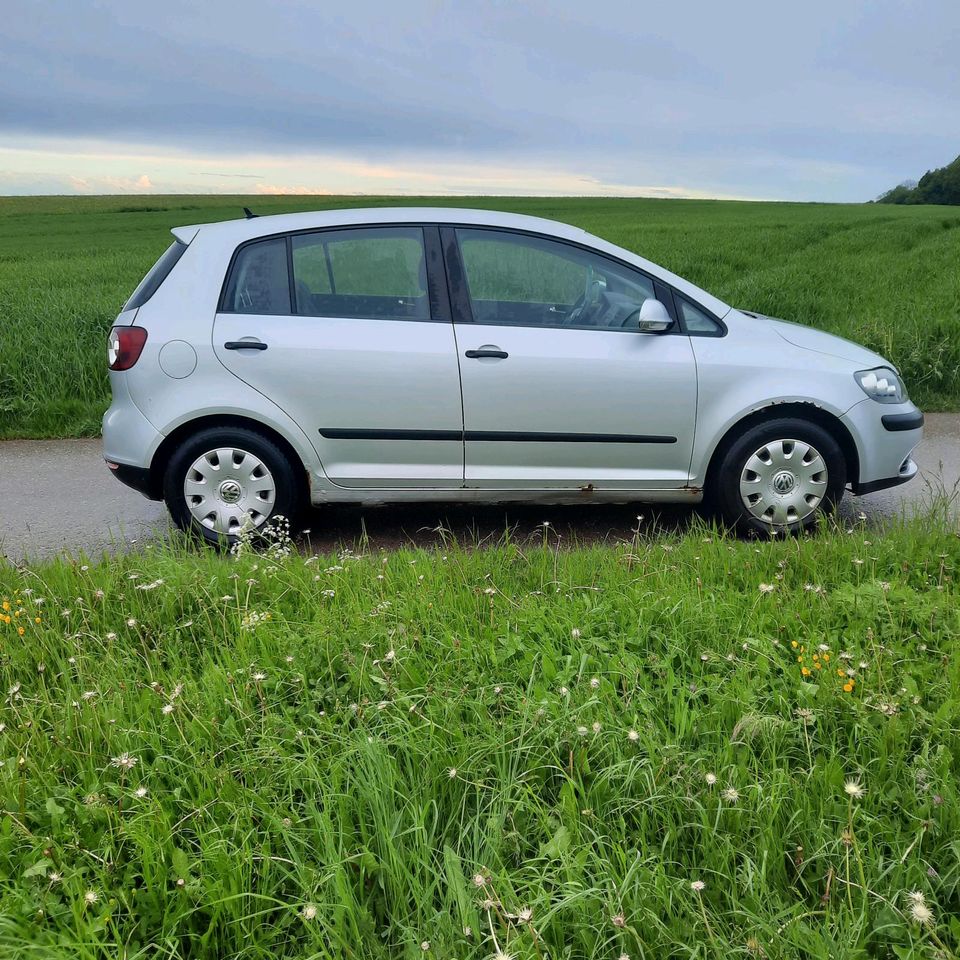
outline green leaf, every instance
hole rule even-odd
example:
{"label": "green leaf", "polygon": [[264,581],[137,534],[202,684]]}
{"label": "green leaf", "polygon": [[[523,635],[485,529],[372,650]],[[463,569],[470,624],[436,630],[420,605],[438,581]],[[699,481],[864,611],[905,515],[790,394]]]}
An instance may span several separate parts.
{"label": "green leaf", "polygon": [[47,812],[55,822],[57,820],[65,813],[65,808],[59,805],[54,798],[50,797],[46,801],[45,807]]}
{"label": "green leaf", "polygon": [[570,833],[568,829],[565,825],[561,825],[556,831],[550,841],[542,844],[540,851],[540,856],[552,859],[558,859],[569,849],[571,841]]}
{"label": "green leaf", "polygon": [[179,848],[174,848],[171,857],[171,861],[174,872],[178,878],[186,878],[190,871],[189,862],[189,858],[186,852]]}
{"label": "green leaf", "polygon": [[460,917],[460,921],[463,926],[469,926],[476,923],[476,911],[473,906],[473,902],[464,877],[464,871],[462,862],[456,851],[448,844],[444,844],[443,851],[444,865],[447,882],[447,889],[452,895],[457,905]]}
{"label": "green leaf", "polygon": [[52,861],[46,858],[42,858],[41,860],[25,870],[23,876],[27,878],[39,876],[46,876],[47,871],[52,865]]}

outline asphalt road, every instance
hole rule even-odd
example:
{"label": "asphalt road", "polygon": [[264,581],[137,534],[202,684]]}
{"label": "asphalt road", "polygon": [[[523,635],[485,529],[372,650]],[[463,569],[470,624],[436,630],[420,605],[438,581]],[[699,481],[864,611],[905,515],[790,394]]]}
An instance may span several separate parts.
{"label": "asphalt road", "polygon": [[[62,552],[92,556],[168,535],[170,527],[163,504],[151,502],[119,483],[104,466],[99,440],[0,441],[0,554],[15,560],[47,557]],[[635,504],[624,506],[583,505],[494,507],[427,505],[329,509],[312,513],[304,544],[310,549],[332,550],[363,545],[369,549],[392,548],[405,543],[434,544],[446,537],[469,543],[497,542],[508,529],[515,540],[541,539],[543,520],[551,522],[552,536],[561,536],[564,542],[630,538],[638,514],[644,515],[643,526],[681,527],[689,521],[692,510]],[[924,440],[914,455],[921,467],[921,475],[906,485],[861,498],[845,497],[842,514],[852,518],[862,511],[871,522],[923,508],[937,494],[948,496],[955,516],[960,510],[960,414],[928,414]]]}

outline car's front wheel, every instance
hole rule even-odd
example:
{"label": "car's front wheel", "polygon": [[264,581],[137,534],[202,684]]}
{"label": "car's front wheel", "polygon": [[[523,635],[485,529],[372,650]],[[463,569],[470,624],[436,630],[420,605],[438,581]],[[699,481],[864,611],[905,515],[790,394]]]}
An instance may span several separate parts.
{"label": "car's front wheel", "polygon": [[846,482],[846,464],[840,446],[829,432],[817,424],[797,418],[783,418],[755,425],[738,436],[722,453],[712,480],[713,488],[710,493],[722,517],[737,528],[770,534],[799,532],[815,524],[821,514],[832,511],[842,498]]}
{"label": "car's front wheel", "polygon": [[175,451],[166,468],[164,479],[164,498],[171,516],[180,529],[196,534],[212,544],[231,545],[242,535],[255,533],[281,517],[294,524],[302,506],[302,492],[294,468],[285,454],[272,440],[255,431],[241,427],[205,429],[192,436]]}

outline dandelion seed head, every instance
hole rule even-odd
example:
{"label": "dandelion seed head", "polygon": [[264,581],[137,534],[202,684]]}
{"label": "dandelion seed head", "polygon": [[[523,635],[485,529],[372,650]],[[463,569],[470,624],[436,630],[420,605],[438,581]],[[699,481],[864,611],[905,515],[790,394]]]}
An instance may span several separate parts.
{"label": "dandelion seed head", "polygon": [[698,879],[691,882],[690,885],[691,890],[697,893],[702,892],[705,888],[705,882]]}
{"label": "dandelion seed head", "polygon": [[909,906],[909,913],[914,922],[923,926],[929,926],[933,924],[934,916],[932,909],[924,902],[912,901]]}
{"label": "dandelion seed head", "polygon": [[126,772],[132,770],[138,762],[138,758],[128,753],[124,752],[118,756],[111,758],[111,765]]}
{"label": "dandelion seed head", "polygon": [[852,778],[845,780],[844,787],[844,793],[853,799],[861,799],[865,793],[865,789],[858,780]]}

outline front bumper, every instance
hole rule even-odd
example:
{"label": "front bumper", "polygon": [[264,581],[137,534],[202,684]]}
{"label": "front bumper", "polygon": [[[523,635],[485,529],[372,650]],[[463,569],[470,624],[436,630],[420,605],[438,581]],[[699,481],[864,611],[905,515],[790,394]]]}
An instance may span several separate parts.
{"label": "front bumper", "polygon": [[864,495],[897,486],[907,482],[915,476],[919,469],[918,465],[910,456],[902,463],[898,476],[874,480],[864,483],[851,484],[852,492],[856,495]]}
{"label": "front bumper", "polygon": [[922,439],[923,414],[910,402],[894,405],[877,403],[869,398],[855,404],[842,418],[856,444],[859,462],[859,469],[856,481],[849,484],[853,493],[859,496],[905,483],[918,474],[919,467],[912,457],[913,451]]}

